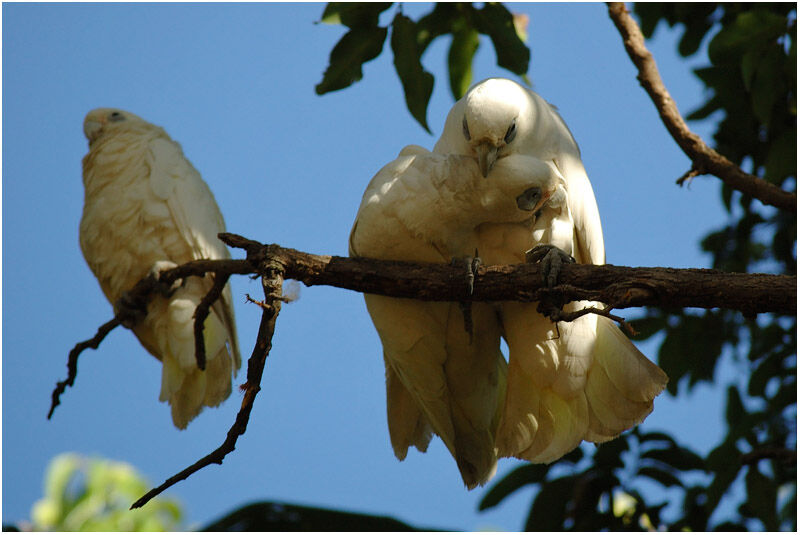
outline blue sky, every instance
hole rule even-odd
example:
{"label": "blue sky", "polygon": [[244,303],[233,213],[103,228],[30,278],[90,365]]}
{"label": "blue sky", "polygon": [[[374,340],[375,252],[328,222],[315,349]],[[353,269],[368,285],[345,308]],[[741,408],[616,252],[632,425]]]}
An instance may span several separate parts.
{"label": "blue sky", "polygon": [[[115,330],[96,351],[83,354],[75,387],[67,391],[51,422],[45,419],[53,385],[64,376],[67,351],[112,316],[111,309],[81,256],[77,241],[83,194],[80,161],[87,148],[81,127],[85,112],[100,106],[119,106],[165,128],[212,187],[230,230],[254,239],[320,254],[346,255],[350,227],[367,181],[408,143],[431,147],[435,141],[410,117],[388,52],[364,66],[364,79],[351,88],[319,97],[314,92],[343,27],[316,24],[324,4],[113,4],[5,4],[3,8],[3,383],[3,523],[28,518],[31,504],[42,495],[42,479],[48,459],[70,450],[130,462],[155,485],[216,447],[223,440],[240,404],[237,392],[220,408],[206,411],[183,432],[173,428],[167,406],[158,402],[160,367],[126,330]],[[283,308],[248,431],[222,465],[209,467],[168,491],[182,501],[189,521],[201,525],[253,500],[273,500],[392,516],[421,527],[520,530],[530,503],[533,489],[522,490],[491,512],[476,512],[485,489],[465,491],[454,462],[438,439],[425,455],[413,451],[402,464],[393,457],[386,427],[382,351],[360,295],[339,288],[302,288],[299,300]],[[535,90],[558,107],[579,143],[600,206],[609,263],[634,266],[708,267],[708,258],[699,252],[698,239],[725,221],[717,178],[697,177],[689,189],[674,185],[690,164],[670,138],[642,89],[603,4],[510,4],[512,10],[530,15],[531,77]],[[659,396],[645,427],[665,430],[705,452],[721,435],[722,390],[701,386],[689,400]],[[702,102],[702,87],[690,72],[703,58],[687,62],[676,57],[677,33],[661,26],[651,46],[668,89],[684,114]],[[433,43],[422,62],[437,78],[427,119],[437,137],[452,102],[445,71],[447,37]],[[241,346],[250,354],[260,312],[244,302],[244,293],[259,294],[259,285],[242,276],[232,281]],[[483,39],[474,64],[475,81],[492,76],[514,76],[498,68],[490,41]],[[404,3],[403,10],[415,19],[430,6]],[[503,460],[497,474],[507,474],[519,461]],[[639,347],[653,359],[657,346],[651,341]],[[709,140],[709,124],[692,127]],[[388,23],[394,8],[380,19]]]}

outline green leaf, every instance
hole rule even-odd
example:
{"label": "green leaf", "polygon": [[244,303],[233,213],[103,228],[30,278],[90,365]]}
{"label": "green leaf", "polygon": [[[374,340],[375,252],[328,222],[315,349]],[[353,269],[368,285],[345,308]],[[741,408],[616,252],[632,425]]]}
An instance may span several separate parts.
{"label": "green leaf", "polygon": [[544,479],[551,465],[541,464],[526,464],[513,470],[499,481],[488,491],[479,504],[478,510],[482,511],[496,506],[505,498],[522,487],[533,484],[541,483]]}
{"label": "green leaf", "polygon": [[710,452],[706,459],[706,463],[709,469],[715,474],[713,479],[707,490],[707,501],[706,505],[709,515],[715,510],[722,497],[727,491],[736,478],[742,466],[739,460],[741,456],[741,452],[736,447],[733,440],[727,440]]}
{"label": "green leaf", "polygon": [[306,531],[348,532],[352,531],[365,532],[385,532],[416,531],[416,528],[390,517],[369,515],[351,512],[305,506],[286,503],[266,502],[255,502],[230,512],[223,517],[202,528],[203,531],[257,531],[261,532]]}
{"label": "green leaf", "polygon": [[713,64],[717,64],[734,61],[748,50],[759,44],[775,40],[787,31],[787,21],[785,17],[763,9],[756,9],[749,11],[745,11],[739,14],[733,24],[725,25],[709,44],[708,49],[709,58]]}
{"label": "green leaf", "polygon": [[747,490],[747,497],[746,506],[764,525],[765,530],[770,531],[777,531],[779,528],[779,523],[777,517],[777,487],[774,481],[764,475],[758,470],[756,464],[749,467],[745,478],[745,482]]}
{"label": "green leaf", "polygon": [[666,449],[653,449],[645,451],[641,455],[641,459],[650,459],[661,462],[676,469],[684,471],[695,470],[705,470],[706,466],[702,458],[690,450],[679,447],[671,447]]}
{"label": "green leaf", "polygon": [[478,33],[475,29],[465,27],[454,31],[452,40],[448,55],[448,61],[450,85],[451,91],[456,100],[460,99],[466,92],[472,83],[472,62],[479,45],[479,37]]}
{"label": "green leaf", "polygon": [[651,337],[667,326],[666,319],[664,316],[659,315],[657,316],[647,316],[627,321],[636,332],[636,336],[632,337],[635,340],[645,340]]}
{"label": "green leaf", "polygon": [[472,9],[471,5],[467,4],[465,5],[454,3],[436,3],[434,9],[417,21],[417,42],[422,54],[434,39],[442,35],[450,33],[461,16],[462,9]]}
{"label": "green leaf", "polygon": [[750,91],[752,86],[752,82],[755,76],[763,51],[760,47],[758,48],[753,48],[745,52],[745,53],[742,57],[741,63],[742,79],[746,90]]}
{"label": "green leaf", "polygon": [[780,95],[785,93],[780,75],[782,70],[783,54],[777,47],[771,47],[768,52],[761,56],[752,86],[751,100],[754,114],[761,123],[768,126],[771,124],[773,109]]}
{"label": "green leaf", "polygon": [[683,487],[683,484],[677,477],[666,471],[658,468],[644,466],[637,471],[639,475],[652,479],[665,487],[670,487],[674,486]]}
{"label": "green leaf", "polygon": [[571,500],[578,476],[568,476],[550,481],[543,485],[535,499],[525,526],[525,531],[561,531],[566,517],[567,505]]}
{"label": "green leaf", "polygon": [[327,4],[322,16],[320,22],[327,24],[342,24],[352,29],[356,28],[377,27],[380,13],[391,7],[392,3],[380,3],[376,2],[364,3],[344,3],[332,2]]}
{"label": "green leaf", "polygon": [[625,467],[622,458],[622,453],[629,450],[628,435],[623,435],[610,441],[600,444],[595,452],[594,457],[595,466],[603,469],[607,471],[611,471],[615,468],[620,468]]}
{"label": "green leaf", "polygon": [[639,435],[639,440],[643,443],[653,441],[663,441],[667,442],[671,445],[676,446],[675,439],[674,441],[673,437],[665,433],[657,432],[649,432],[647,433],[643,433]]}
{"label": "green leaf", "polygon": [[729,425],[732,427],[739,423],[745,412],[738,390],[735,386],[732,385],[728,387],[728,394],[726,408],[726,419]]}
{"label": "green leaf", "polygon": [[525,75],[528,71],[530,56],[530,51],[518,35],[513,20],[513,15],[500,3],[486,3],[483,8],[474,12],[476,25],[480,33],[488,35],[493,42],[497,56],[497,65],[519,75]]}
{"label": "green leaf", "polygon": [[417,27],[413,20],[398,12],[393,21],[392,28],[391,46],[394,54],[394,64],[404,90],[407,107],[412,115],[426,131],[431,132],[427,124],[427,108],[433,88],[434,79],[432,75],[424,70],[421,64],[421,52],[417,44]]}
{"label": "green leaf", "polygon": [[362,64],[375,58],[381,53],[388,29],[377,27],[370,28],[359,28],[348,31],[335,46],[331,52],[329,63],[322,80],[315,88],[316,93],[320,95],[345,88],[349,86],[363,77]]}
{"label": "green leaf", "polygon": [[790,176],[795,176],[797,168],[797,132],[796,128],[787,128],[770,143],[765,163],[764,178],[774,184],[781,185],[784,179]]}

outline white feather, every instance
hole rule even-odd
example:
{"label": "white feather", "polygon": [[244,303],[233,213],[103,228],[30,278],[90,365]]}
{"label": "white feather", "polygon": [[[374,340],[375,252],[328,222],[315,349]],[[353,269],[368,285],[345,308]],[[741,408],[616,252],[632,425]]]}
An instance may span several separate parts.
{"label": "white feather", "polygon": [[[139,280],[150,272],[201,258],[218,259],[231,257],[216,234],[225,230],[223,219],[210,190],[176,143],[161,129],[126,111],[101,108],[88,113],[83,126],[91,147],[82,162],[85,198],[80,230],[81,248],[106,297],[113,304]],[[231,375],[241,366],[230,288],[226,286],[220,299],[214,304],[204,327],[207,361],[206,372],[196,367],[192,318],[196,307],[211,287],[211,277],[190,278],[168,299],[156,297],[149,303],[147,317],[133,329],[141,344],[163,364],[160,400],[170,402],[174,424],[182,429],[206,406],[217,406],[231,393]]]}

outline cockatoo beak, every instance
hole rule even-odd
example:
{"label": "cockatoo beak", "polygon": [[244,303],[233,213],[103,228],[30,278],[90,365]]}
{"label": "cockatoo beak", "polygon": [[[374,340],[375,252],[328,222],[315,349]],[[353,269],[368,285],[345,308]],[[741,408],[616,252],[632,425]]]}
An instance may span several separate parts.
{"label": "cockatoo beak", "polygon": [[83,127],[85,136],[89,140],[90,144],[97,136],[99,131],[102,129],[106,122],[105,116],[94,114],[86,118]]}
{"label": "cockatoo beak", "polygon": [[538,212],[547,202],[554,193],[556,189],[552,189],[554,190],[544,191],[542,194],[541,198],[538,202],[534,207],[532,211],[534,213]]}
{"label": "cockatoo beak", "polygon": [[481,173],[484,178],[488,177],[488,175],[497,159],[498,148],[489,142],[485,141],[478,144],[475,148],[478,158],[478,162]]}

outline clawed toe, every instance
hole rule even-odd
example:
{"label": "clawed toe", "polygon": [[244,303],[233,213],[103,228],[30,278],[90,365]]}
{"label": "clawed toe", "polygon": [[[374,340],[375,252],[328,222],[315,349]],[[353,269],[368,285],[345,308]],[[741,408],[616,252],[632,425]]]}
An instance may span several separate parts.
{"label": "clawed toe", "polygon": [[451,259],[451,265],[459,267],[466,266],[466,276],[465,278],[467,290],[467,299],[459,302],[459,307],[462,313],[464,320],[464,327],[469,336],[470,343],[472,342],[473,326],[471,311],[471,301],[469,298],[473,295],[475,278],[478,269],[482,262],[476,250],[474,257],[465,257],[459,258],[455,257]]}
{"label": "clawed toe", "polygon": [[560,274],[561,266],[564,264],[576,263],[575,258],[564,251],[553,245],[545,244],[537,245],[526,253],[526,262],[531,263],[541,263],[542,269],[543,282],[548,288],[552,288],[557,285]]}
{"label": "clawed toe", "polygon": [[175,263],[170,261],[158,261],[150,268],[150,274],[157,282],[157,289],[162,296],[166,298],[171,297],[174,292],[184,284],[184,279],[178,279],[171,284],[168,284],[161,282],[161,274],[178,266]]}

